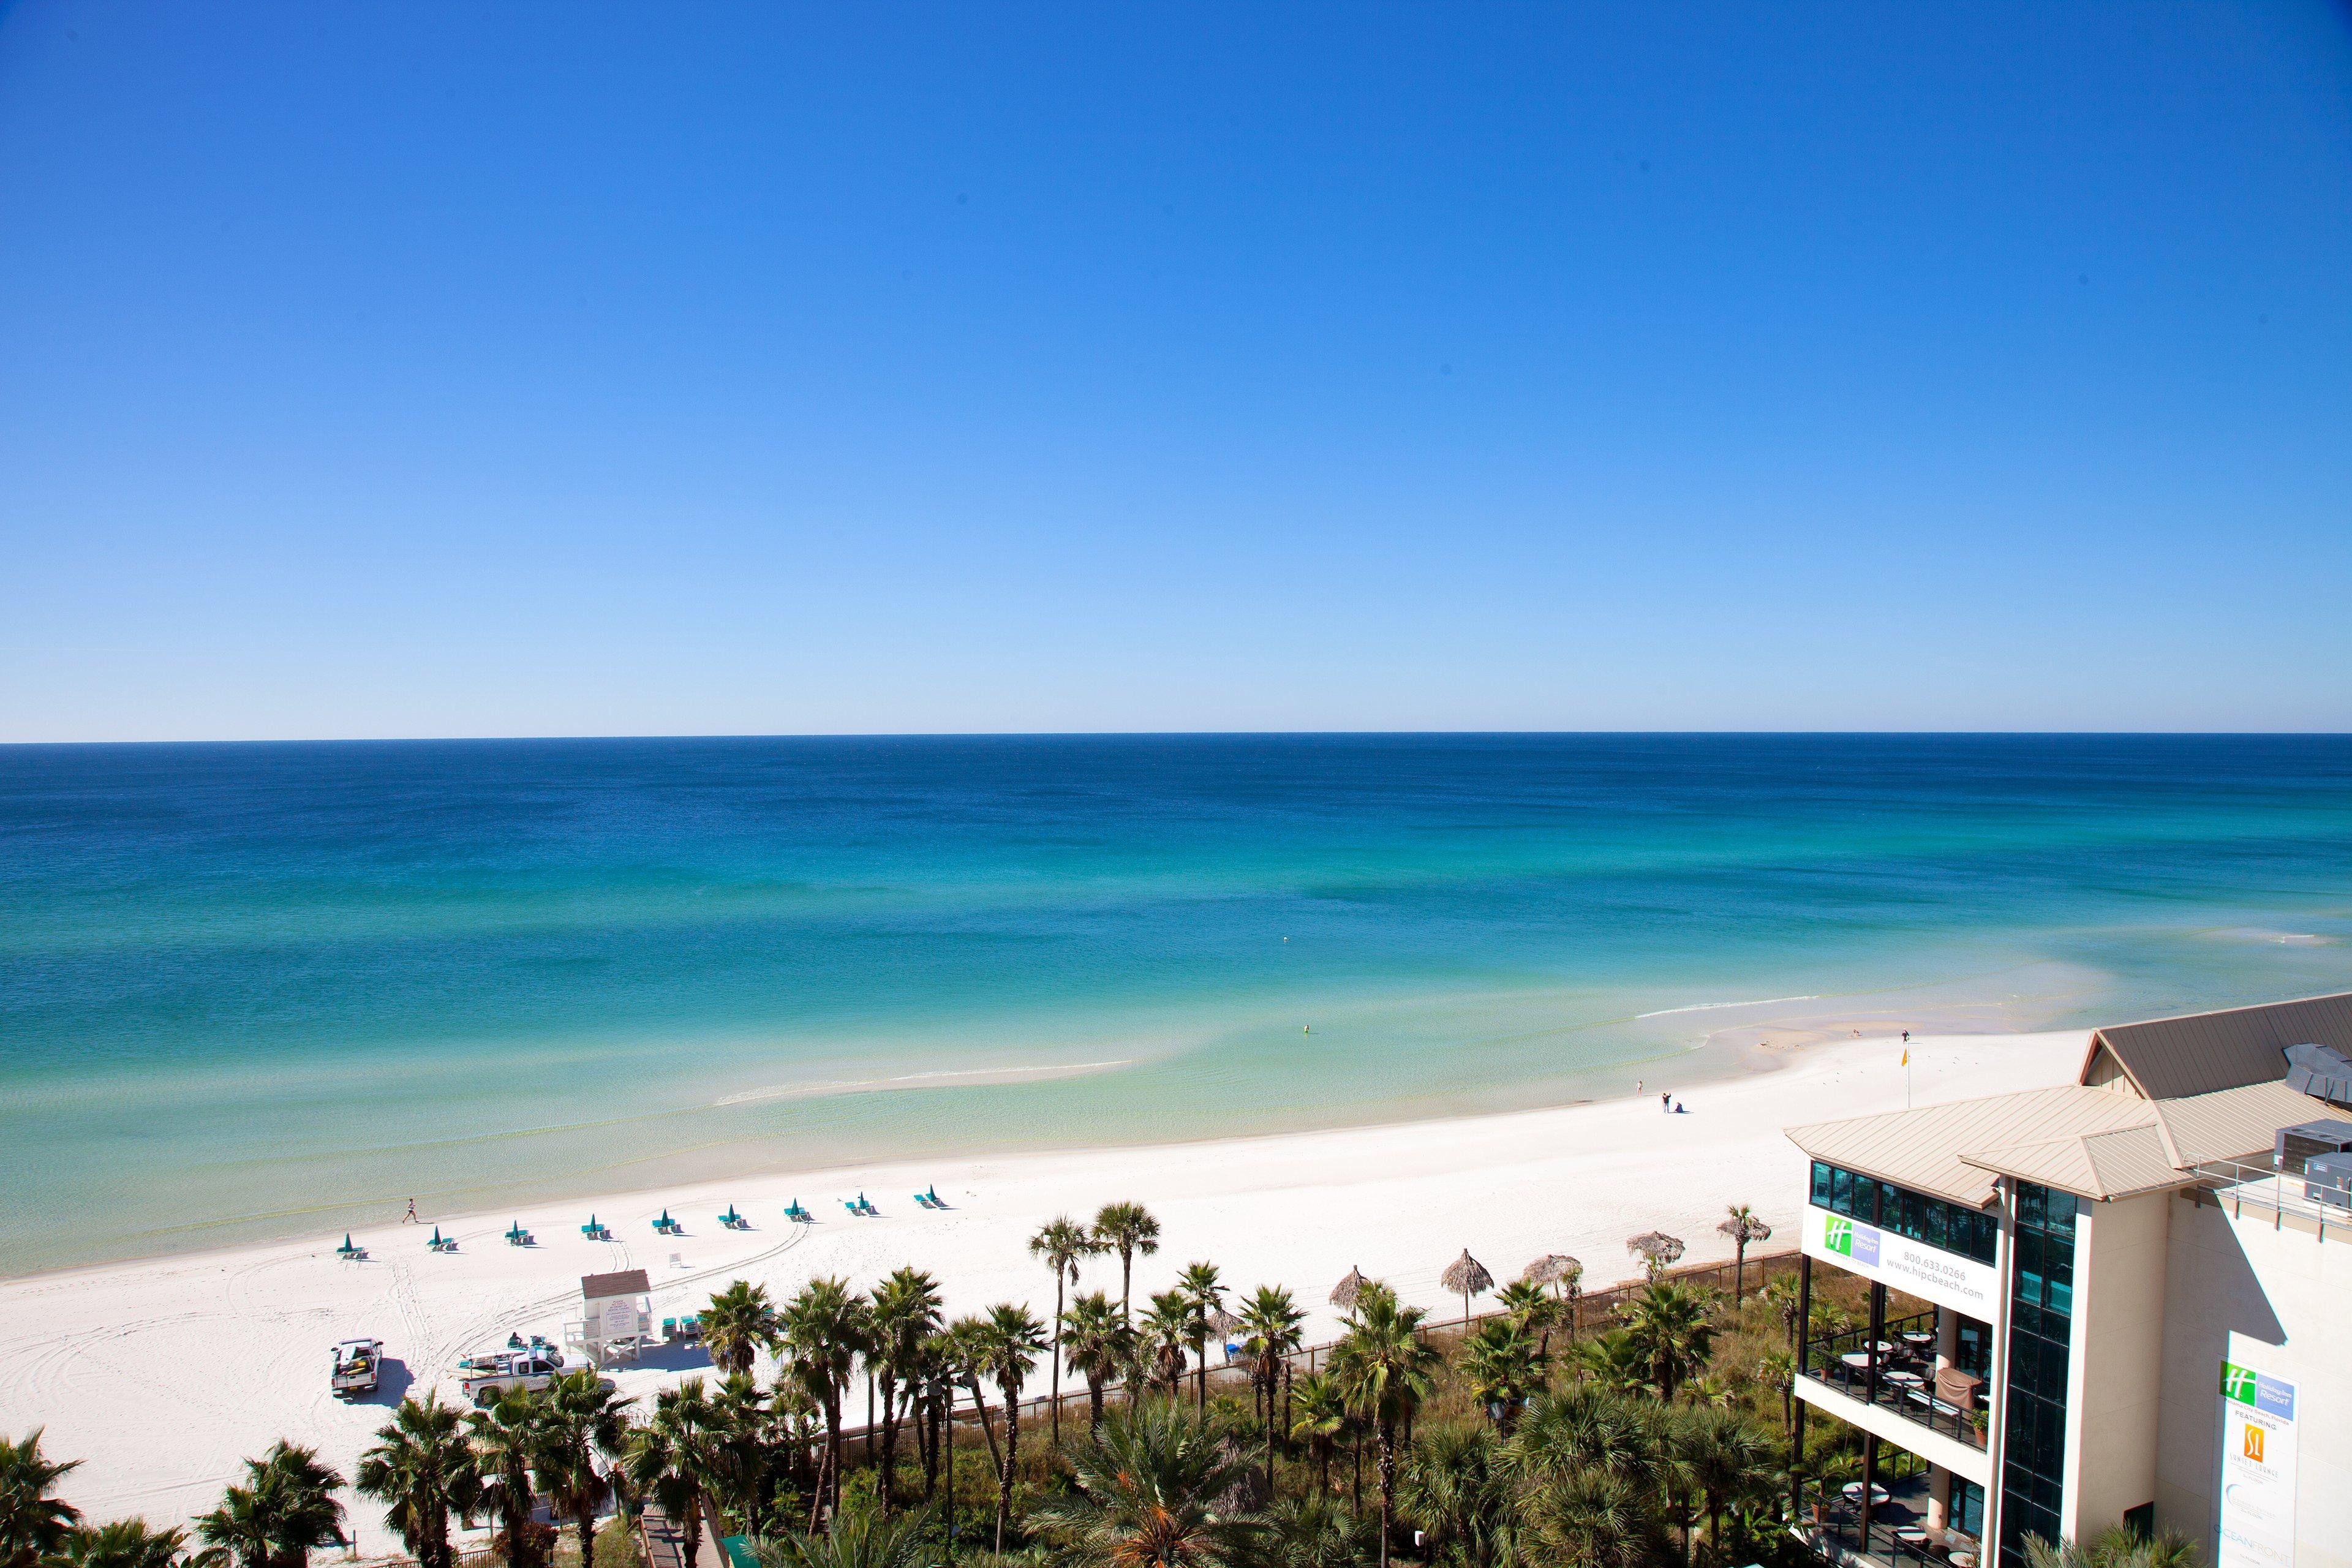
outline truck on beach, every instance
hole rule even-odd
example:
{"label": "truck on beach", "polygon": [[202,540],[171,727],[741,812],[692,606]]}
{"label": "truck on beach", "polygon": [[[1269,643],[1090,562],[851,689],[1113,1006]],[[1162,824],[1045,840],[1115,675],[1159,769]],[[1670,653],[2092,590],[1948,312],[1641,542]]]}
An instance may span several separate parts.
{"label": "truck on beach", "polygon": [[336,1396],[348,1399],[373,1393],[379,1385],[383,1351],[383,1342],[373,1339],[355,1339],[339,1342],[334,1348],[331,1387]]}

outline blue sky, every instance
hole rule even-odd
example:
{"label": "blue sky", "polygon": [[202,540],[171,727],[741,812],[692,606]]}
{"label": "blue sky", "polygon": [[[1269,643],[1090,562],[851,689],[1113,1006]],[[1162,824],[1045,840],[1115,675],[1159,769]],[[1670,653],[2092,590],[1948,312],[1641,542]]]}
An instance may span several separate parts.
{"label": "blue sky", "polygon": [[0,739],[1129,729],[2346,728],[2352,690],[2352,12],[2314,5],[1624,6],[121,5],[32,3],[0,13]]}

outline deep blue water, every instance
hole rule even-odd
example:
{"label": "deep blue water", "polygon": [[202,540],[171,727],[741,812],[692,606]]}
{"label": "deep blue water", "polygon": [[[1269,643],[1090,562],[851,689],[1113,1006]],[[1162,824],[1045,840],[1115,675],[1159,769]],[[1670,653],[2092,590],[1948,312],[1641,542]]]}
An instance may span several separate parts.
{"label": "deep blue water", "polygon": [[[2352,985],[2352,740],[2345,737],[1318,736],[420,742],[0,748],[0,1253],[17,1268],[331,1226],[411,1192],[467,1201],[696,1173],[1013,1142],[1159,1139],[1533,1103],[1613,1090],[1743,1017],[1887,1017],[1981,1026],[2088,1023]],[[1781,996],[1811,999],[1760,1011],[1681,1009]]]}

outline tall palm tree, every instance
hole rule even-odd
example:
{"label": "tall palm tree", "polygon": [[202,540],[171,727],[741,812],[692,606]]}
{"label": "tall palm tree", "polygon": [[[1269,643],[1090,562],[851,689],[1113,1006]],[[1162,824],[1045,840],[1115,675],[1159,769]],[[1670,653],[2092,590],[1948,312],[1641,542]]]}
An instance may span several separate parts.
{"label": "tall palm tree", "polygon": [[343,1542],[341,1506],[332,1494],[346,1484],[341,1474],[320,1461],[314,1450],[279,1441],[257,1459],[246,1460],[246,1483],[226,1489],[221,1505],[196,1519],[198,1537],[209,1547],[216,1548],[241,1568],[306,1568],[311,1549]]}
{"label": "tall palm tree", "polygon": [[539,1400],[534,1462],[535,1480],[548,1498],[553,1515],[574,1524],[582,1568],[593,1568],[596,1510],[613,1489],[609,1469],[599,1468],[599,1459],[608,1462],[620,1452],[629,1400],[624,1399],[590,1368],[581,1367],[556,1375]]}
{"label": "tall palm tree", "polygon": [[1243,1479],[1246,1466],[1232,1454],[1216,1426],[1171,1401],[1129,1405],[1066,1452],[1071,1490],[1042,1500],[1030,1513],[1043,1533],[1075,1562],[1150,1568],[1230,1568],[1256,1561],[1254,1549],[1265,1531],[1255,1516],[1226,1510],[1223,1501]]}
{"label": "tall palm tree", "polygon": [[81,1517],[79,1510],[53,1495],[58,1482],[79,1465],[79,1460],[52,1461],[39,1452],[43,1429],[36,1427],[15,1441],[0,1436],[0,1568],[34,1568],[42,1560],[62,1551]]}
{"label": "tall palm tree", "polygon": [[1620,1394],[1650,1393],[1654,1368],[1646,1350],[1623,1328],[1585,1338],[1575,1344],[1572,1360],[1579,1377],[1591,1378],[1597,1388]]}
{"label": "tall palm tree", "polygon": [[1544,1358],[1536,1342],[1519,1326],[1507,1319],[1486,1321],[1462,1342],[1456,1352],[1456,1367],[1471,1394],[1498,1426],[1507,1431],[1521,1403],[1542,1384]]}
{"label": "tall palm tree", "polygon": [[758,1352],[776,1343],[782,1322],[763,1287],[738,1279],[712,1297],[700,1317],[701,1334],[713,1363],[723,1373],[751,1372]]}
{"label": "tall palm tree", "polygon": [[1066,1287],[1076,1285],[1080,1262],[1099,1252],[1103,1248],[1085,1226],[1065,1215],[1047,1222],[1028,1241],[1030,1254],[1049,1265],[1056,1286],[1054,1315],[1051,1418],[1053,1442],[1059,1445],[1059,1380],[1062,1365],[1062,1340]]}
{"label": "tall palm tree", "polygon": [[1748,1246],[1754,1242],[1769,1239],[1772,1233],[1771,1226],[1756,1215],[1749,1205],[1743,1204],[1728,1205],[1727,1218],[1717,1225],[1718,1231],[1733,1239],[1735,1247],[1735,1310],[1744,1299],[1744,1257]]}
{"label": "tall palm tree", "polygon": [[1378,1460],[1381,1568],[1386,1568],[1393,1521],[1398,1431],[1431,1391],[1441,1356],[1419,1337],[1426,1314],[1422,1309],[1402,1306],[1390,1288],[1377,1283],[1365,1286],[1347,1320],[1345,1334],[1332,1353],[1332,1372],[1352,1405],[1372,1426]]}
{"label": "tall palm tree", "polygon": [[1548,1359],[1549,1337],[1565,1312],[1562,1300],[1547,1292],[1539,1282],[1523,1279],[1506,1284],[1496,1294],[1496,1303],[1506,1321],[1523,1334],[1537,1338],[1538,1353]]}
{"label": "tall palm tree", "polygon": [[1181,1274],[1177,1288],[1185,1300],[1189,1321],[1188,1334],[1195,1357],[1199,1410],[1205,1414],[1206,1350],[1210,1336],[1217,1331],[1217,1320],[1223,1316],[1224,1289],[1215,1266],[1203,1260],[1189,1264]]}
{"label": "tall palm tree", "polygon": [[759,1534],[764,1528],[768,1474],[777,1448],[767,1393],[748,1371],[726,1375],[711,1396],[712,1420],[708,1451],[711,1461],[710,1489],[719,1501],[719,1513],[731,1507],[739,1530],[747,1534]]}
{"label": "tall palm tree", "polygon": [[1664,1401],[1671,1402],[1680,1384],[1707,1361],[1715,1331],[1710,1320],[1712,1301],[1706,1293],[1673,1282],[1661,1281],[1646,1285],[1618,1309],[1626,1333],[1648,1364],[1650,1378]]}
{"label": "tall palm tree", "polygon": [[894,1519],[875,1504],[853,1497],[834,1515],[824,1532],[787,1532],[753,1541],[750,1551],[759,1568],[928,1568],[937,1560],[925,1516],[919,1511]]}
{"label": "tall palm tree", "polygon": [[532,1518],[537,1500],[534,1468],[540,1440],[540,1399],[521,1388],[510,1388],[468,1416],[470,1437],[482,1478],[484,1505],[498,1518],[504,1559],[510,1568],[534,1568],[543,1561],[539,1536],[542,1528]]}
{"label": "tall palm tree", "polygon": [[783,1309],[782,1343],[794,1373],[816,1400],[824,1415],[826,1436],[822,1492],[832,1503],[839,1503],[842,1452],[842,1404],[856,1362],[867,1346],[869,1321],[866,1302],[839,1278],[821,1277],[809,1280]]}
{"label": "tall palm tree", "polygon": [[1680,1413],[1667,1432],[1679,1475],[1704,1501],[1707,1521],[1707,1539],[1719,1563],[1725,1559],[1721,1518],[1727,1507],[1742,1510],[1778,1494],[1780,1486],[1769,1439],[1751,1420],[1733,1411],[1702,1407]]}
{"label": "tall palm tree", "polygon": [[357,1491],[386,1505],[386,1519],[422,1568],[450,1568],[454,1555],[448,1532],[452,1515],[468,1523],[481,1501],[481,1480],[461,1413],[429,1392],[424,1400],[403,1399],[391,1422],[376,1430],[377,1443],[362,1455],[354,1475]]}
{"label": "tall palm tree", "polygon": [[1098,1211],[1094,1223],[1094,1237],[1105,1251],[1116,1251],[1120,1258],[1122,1273],[1121,1310],[1123,1319],[1130,1321],[1132,1267],[1134,1257],[1153,1255],[1158,1251],[1160,1224],[1142,1205],[1131,1202],[1118,1202],[1106,1205]]}
{"label": "tall palm tree", "polygon": [[1069,1370],[1085,1378],[1089,1392],[1089,1432],[1098,1429],[1104,1417],[1104,1387],[1112,1378],[1121,1375],[1133,1359],[1134,1332],[1105,1293],[1097,1291],[1079,1297],[1062,1316],[1060,1342]]}
{"label": "tall palm tree", "polygon": [[1798,1280],[1791,1275],[1783,1274],[1769,1279],[1762,1287],[1760,1294],[1781,1322],[1787,1335],[1789,1351],[1792,1356],[1797,1349],[1797,1329],[1801,1296]]}
{"label": "tall palm tree", "polygon": [[155,1531],[142,1518],[133,1518],[74,1531],[62,1552],[50,1560],[61,1568],[184,1568],[184,1531],[176,1527]]}
{"label": "tall palm tree", "polygon": [[1239,1316],[1244,1351],[1248,1356],[1254,1396],[1264,1403],[1265,1468],[1267,1497],[1274,1497],[1277,1393],[1290,1356],[1302,1343],[1305,1317],[1288,1289],[1263,1285],[1247,1299]]}
{"label": "tall palm tree", "polygon": [[902,1402],[910,1410],[919,1395],[927,1342],[942,1329],[943,1320],[939,1283],[929,1273],[902,1266],[875,1288],[869,1314],[867,1356],[881,1394],[881,1422],[878,1500],[881,1513],[886,1519],[895,1507],[895,1479]]}
{"label": "tall palm tree", "polygon": [[700,1539],[703,1505],[715,1468],[712,1450],[719,1416],[701,1378],[688,1378],[677,1387],[657,1393],[648,1419],[626,1429],[622,1445],[622,1472],[638,1496],[648,1497],[667,1514],[680,1531],[684,1568],[695,1568]]}
{"label": "tall palm tree", "polygon": [[1003,1402],[1005,1428],[1002,1460],[999,1470],[995,1523],[996,1551],[1002,1554],[1009,1512],[1011,1490],[1018,1457],[1020,1394],[1026,1377],[1048,1345],[1045,1327],[1023,1306],[1009,1303],[993,1306],[974,1332],[972,1348],[980,1364],[995,1383]]}
{"label": "tall palm tree", "polygon": [[1329,1468],[1340,1440],[1348,1433],[1350,1417],[1346,1394],[1328,1373],[1314,1373],[1298,1381],[1293,1392],[1291,1438],[1305,1443],[1318,1468],[1318,1495],[1328,1495],[1330,1482]]}
{"label": "tall palm tree", "polygon": [[1177,1397],[1186,1368],[1185,1359],[1192,1325],[1192,1303],[1181,1290],[1171,1290],[1152,1296],[1138,1331],[1138,1355],[1149,1360],[1150,1380],[1160,1383],[1171,1398]]}

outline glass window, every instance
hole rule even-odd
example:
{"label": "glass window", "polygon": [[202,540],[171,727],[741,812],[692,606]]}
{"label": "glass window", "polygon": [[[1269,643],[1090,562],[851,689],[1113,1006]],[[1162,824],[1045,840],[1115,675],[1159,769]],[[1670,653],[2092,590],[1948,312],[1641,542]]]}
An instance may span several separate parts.
{"label": "glass window", "polygon": [[1832,1178],[1831,1208],[1834,1213],[1850,1217],[1853,1215],[1853,1192],[1854,1178],[1851,1173],[1841,1168],[1833,1171]]}
{"label": "glass window", "polygon": [[2002,1568],[2025,1568],[2024,1542],[2032,1534],[2056,1543],[2063,1508],[2063,1450],[2071,1335],[2071,1283],[2075,1201],[2071,1194],[2021,1183],[2017,1201],[2017,1226],[2012,1247],[2011,1299],[2001,1489],[2000,1559]]}
{"label": "glass window", "polygon": [[1832,1168],[1824,1163],[1816,1161],[1811,1164],[1811,1201],[1816,1206],[1831,1207]]}

